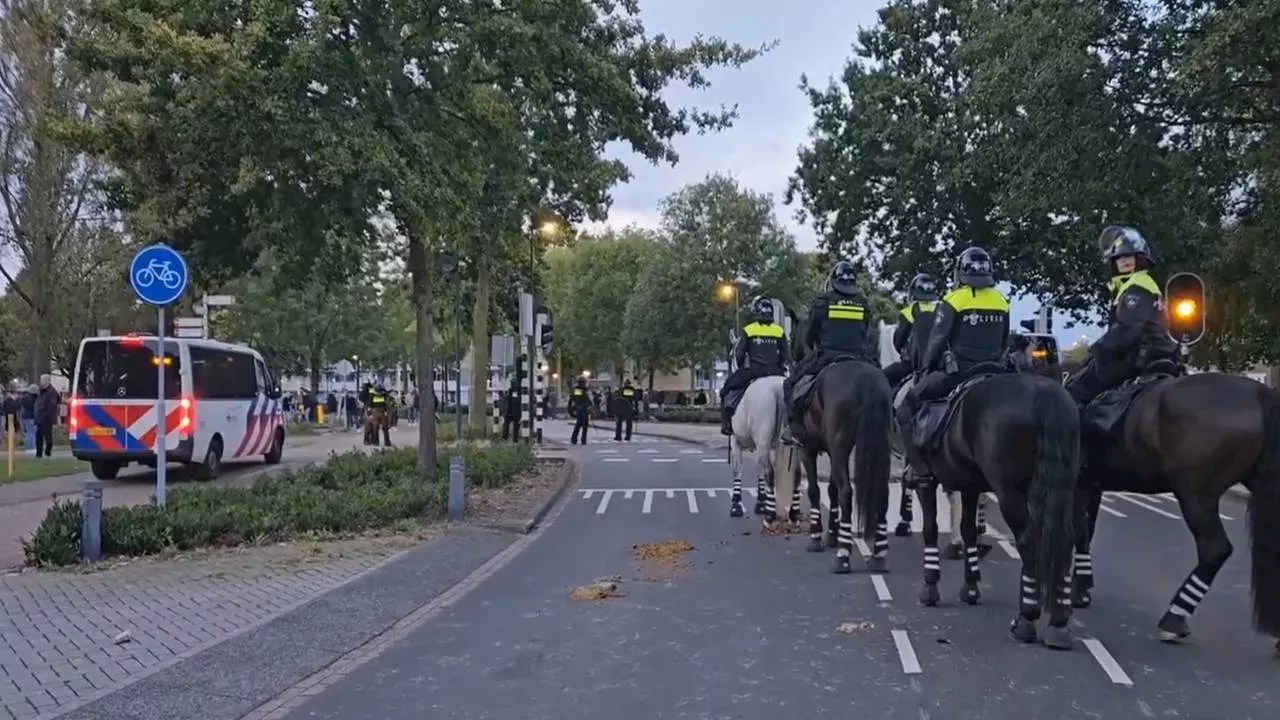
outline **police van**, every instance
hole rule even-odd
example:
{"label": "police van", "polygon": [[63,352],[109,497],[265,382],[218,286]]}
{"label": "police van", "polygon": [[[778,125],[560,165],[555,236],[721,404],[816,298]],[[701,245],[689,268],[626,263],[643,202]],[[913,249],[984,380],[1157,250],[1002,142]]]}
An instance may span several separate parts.
{"label": "police van", "polygon": [[[71,392],[68,425],[73,456],[90,462],[94,477],[111,480],[131,461],[155,468],[157,427],[163,427],[167,460],[191,465],[200,480],[216,478],[223,462],[262,457],[267,464],[280,463],[285,436],[281,394],[260,354],[248,347],[200,339],[164,339],[164,359],[158,358],[158,339],[150,334],[86,338],[80,344]],[[164,365],[164,423],[158,421],[156,404],[160,365]]]}

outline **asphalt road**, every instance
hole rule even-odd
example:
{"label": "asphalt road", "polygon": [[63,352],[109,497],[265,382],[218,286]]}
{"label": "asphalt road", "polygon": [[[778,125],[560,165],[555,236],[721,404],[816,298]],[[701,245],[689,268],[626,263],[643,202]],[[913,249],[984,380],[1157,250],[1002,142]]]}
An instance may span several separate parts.
{"label": "asphalt road", "polygon": [[[984,562],[983,605],[959,605],[960,563],[944,563],[943,606],[923,609],[915,601],[920,578],[920,537],[893,540],[889,572],[880,582],[858,569],[844,577],[828,573],[835,553],[806,554],[803,537],[761,536],[758,518],[730,519],[723,451],[652,439],[630,444],[600,442],[571,450],[582,462],[581,480],[556,522],[513,563],[475,589],[472,595],[295,711],[291,718],[359,720],[528,718],[549,720],[690,718],[873,717],[891,720],[1025,718],[1256,720],[1280,717],[1279,666],[1270,641],[1251,632],[1244,508],[1234,497],[1221,508],[1237,551],[1193,620],[1193,639],[1181,647],[1156,641],[1154,624],[1195,560],[1194,547],[1171,499],[1108,497],[1095,548],[1095,607],[1076,613],[1076,648],[1069,653],[1013,643],[1005,633],[1016,603],[1018,565],[1001,543]],[[696,546],[684,571],[657,572],[634,557],[634,543],[683,539]],[[622,576],[625,597],[592,604],[568,600],[569,589],[605,576]],[[1005,528],[992,517],[995,539]]]}

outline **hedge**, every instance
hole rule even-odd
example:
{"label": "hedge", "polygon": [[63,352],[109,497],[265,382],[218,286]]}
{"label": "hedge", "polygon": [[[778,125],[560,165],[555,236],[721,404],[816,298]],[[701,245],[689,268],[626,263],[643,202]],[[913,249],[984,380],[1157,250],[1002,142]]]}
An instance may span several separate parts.
{"label": "hedge", "polygon": [[720,412],[718,407],[704,407],[667,407],[660,410],[656,408],[652,408],[652,416],[654,420],[661,422],[720,424]]}
{"label": "hedge", "polygon": [[[262,477],[251,487],[188,485],[171,489],[164,509],[153,504],[105,508],[103,513],[102,556],[146,556],[170,549],[181,550],[215,546],[225,547],[278,541],[306,534],[346,534],[387,527],[406,520],[430,521],[446,515],[448,458],[459,453],[466,458],[469,484],[488,487],[502,486],[533,467],[536,461],[530,446],[521,443],[484,446],[464,443],[442,448],[435,476],[424,480],[418,475],[416,448],[393,449],[369,454],[358,452],[332,455],[326,463]],[[80,560],[81,510],[79,500],[55,502],[31,538],[22,540],[26,566],[55,566],[75,564]]]}

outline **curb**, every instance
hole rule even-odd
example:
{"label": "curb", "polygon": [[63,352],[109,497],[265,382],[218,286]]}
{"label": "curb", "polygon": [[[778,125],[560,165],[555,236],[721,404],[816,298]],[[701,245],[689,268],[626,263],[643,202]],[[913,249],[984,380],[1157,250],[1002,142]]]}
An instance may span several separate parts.
{"label": "curb", "polygon": [[552,509],[561,499],[577,477],[577,468],[570,459],[556,459],[545,460],[541,462],[554,462],[560,465],[559,473],[560,477],[557,487],[530,519],[526,520],[520,528],[520,532],[526,536],[538,527]]}

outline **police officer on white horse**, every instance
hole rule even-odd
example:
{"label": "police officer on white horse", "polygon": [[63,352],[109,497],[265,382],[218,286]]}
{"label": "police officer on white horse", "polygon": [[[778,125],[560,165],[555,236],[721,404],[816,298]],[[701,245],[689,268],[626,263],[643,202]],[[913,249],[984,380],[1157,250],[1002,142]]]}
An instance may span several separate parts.
{"label": "police officer on white horse", "polygon": [[774,304],[769,298],[758,296],[751,301],[750,312],[753,321],[744,327],[733,351],[736,368],[725,381],[721,391],[722,435],[732,435],[732,420],[733,414],[747,387],[755,380],[763,377],[786,375],[785,365],[790,362],[789,344],[786,340],[783,327],[775,323]]}

